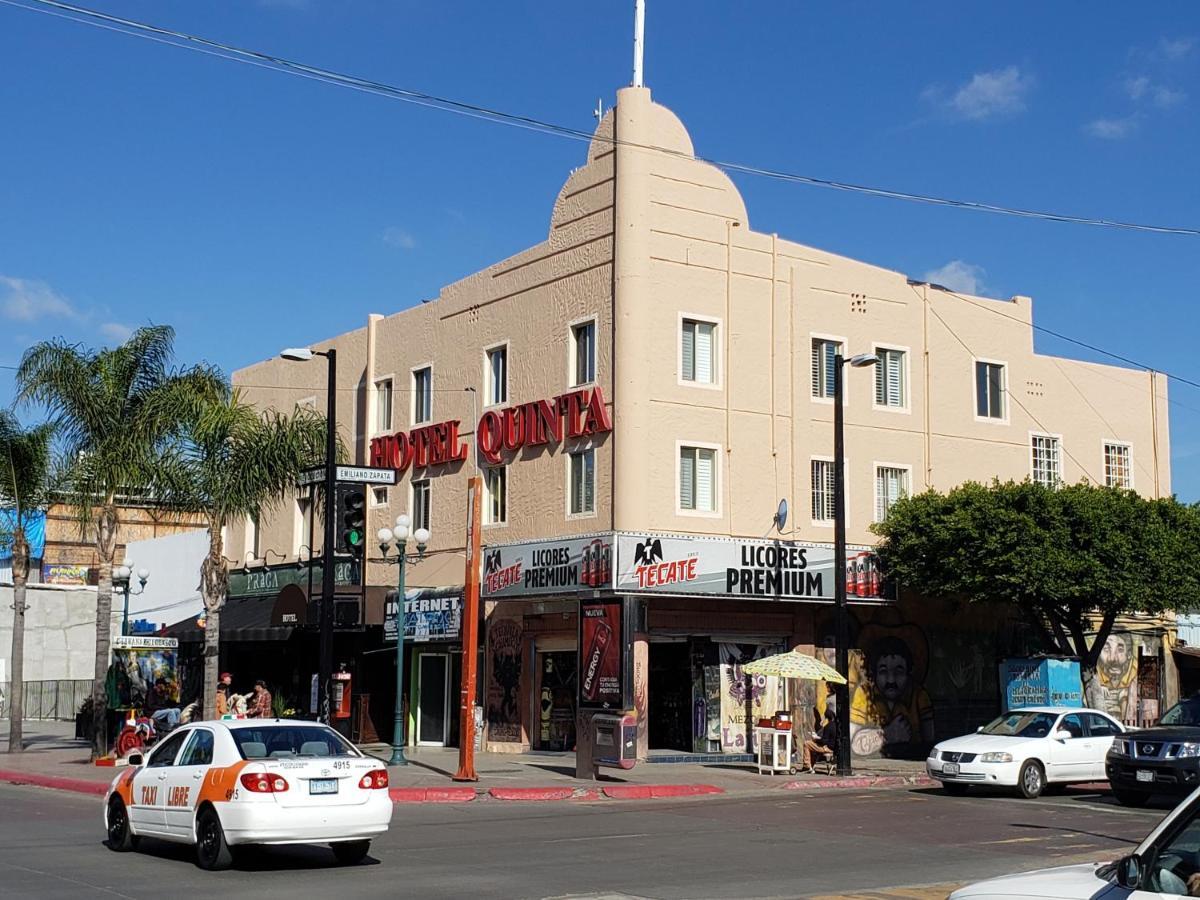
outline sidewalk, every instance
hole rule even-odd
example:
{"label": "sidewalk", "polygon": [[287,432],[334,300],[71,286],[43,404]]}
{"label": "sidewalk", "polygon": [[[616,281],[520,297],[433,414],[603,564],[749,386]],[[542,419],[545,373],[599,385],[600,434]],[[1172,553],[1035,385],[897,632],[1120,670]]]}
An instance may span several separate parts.
{"label": "sidewalk", "polygon": [[[475,754],[477,783],[454,783],[459,751],[451,748],[423,747],[405,749],[409,765],[388,767],[392,798],[397,802],[463,802],[475,800],[544,800],[650,799],[723,794],[744,795],[772,793],[781,790],[806,791],[932,784],[925,776],[923,762],[872,759],[856,766],[854,776],[843,778],[818,775],[758,775],[753,763],[638,763],[632,770],[602,769],[599,780],[576,779],[574,753]],[[20,754],[0,753],[0,781],[29,784],[101,794],[119,769],[89,764],[87,743],[74,740],[72,722],[26,722],[26,750]],[[387,761],[391,748],[383,743],[362,746],[362,751]]]}

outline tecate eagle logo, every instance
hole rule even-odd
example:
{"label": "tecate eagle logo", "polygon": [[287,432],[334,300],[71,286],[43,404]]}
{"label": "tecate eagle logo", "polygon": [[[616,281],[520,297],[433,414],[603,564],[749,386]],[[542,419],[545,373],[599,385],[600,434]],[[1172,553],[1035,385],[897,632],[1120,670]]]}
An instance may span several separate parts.
{"label": "tecate eagle logo", "polygon": [[490,550],[486,555],[484,569],[485,573],[484,582],[485,591],[489,594],[497,593],[520,582],[521,578],[522,565],[521,560],[510,566],[504,567],[500,549]]}
{"label": "tecate eagle logo", "polygon": [[675,561],[663,561],[663,551],[660,539],[648,537],[643,541],[636,543],[634,555],[635,564],[634,573],[640,589],[659,587],[693,580],[697,577],[698,560],[695,556]]}

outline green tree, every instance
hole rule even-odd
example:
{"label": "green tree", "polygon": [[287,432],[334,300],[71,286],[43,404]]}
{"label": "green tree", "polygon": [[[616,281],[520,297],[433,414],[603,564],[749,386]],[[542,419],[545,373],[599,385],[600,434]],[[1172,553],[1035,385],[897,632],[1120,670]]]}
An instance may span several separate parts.
{"label": "green tree", "polygon": [[23,751],[23,674],[26,598],[30,559],[30,546],[27,537],[29,518],[47,505],[52,478],[51,446],[54,426],[45,423],[25,430],[10,412],[0,409],[0,505],[8,512],[0,540],[11,545],[12,574],[14,596],[12,641],[10,661],[9,735],[8,744],[10,753]]}
{"label": "green tree", "polygon": [[168,456],[170,476],[165,480],[173,503],[203,514],[208,522],[209,550],[201,565],[200,588],[206,615],[204,655],[204,717],[215,718],[215,693],[219,664],[220,616],[228,594],[228,568],[222,538],[223,527],[248,519],[256,520],[291,494],[302,469],[325,462],[326,417],[301,407],[290,416],[271,410],[263,412],[244,402],[239,392],[226,389],[220,395],[195,398],[186,413],[187,426],[181,440]]}
{"label": "green tree", "polygon": [[1081,484],[1052,489],[1027,481],[990,484],[967,483],[943,495],[933,490],[900,500],[874,529],[883,538],[878,547],[881,569],[897,583],[930,597],[1011,603],[1061,651],[1079,658],[1085,684],[1090,682],[1102,649],[1119,615],[1135,612],[1154,613],[1200,605],[1200,510],[1171,499],[1147,499],[1132,491]]}
{"label": "green tree", "polygon": [[82,534],[92,536],[99,561],[93,701],[94,757],[108,753],[105,682],[110,654],[113,562],[120,532],[119,499],[131,495],[153,498],[160,478],[160,454],[166,442],[178,431],[193,397],[217,394],[224,383],[214,371],[202,365],[184,370],[168,369],[173,355],[174,330],[168,326],[141,327],[122,345],[96,351],[56,340],[40,343],[26,350],[16,373],[17,402],[42,404],[57,428],[67,465],[63,498],[76,509]]}

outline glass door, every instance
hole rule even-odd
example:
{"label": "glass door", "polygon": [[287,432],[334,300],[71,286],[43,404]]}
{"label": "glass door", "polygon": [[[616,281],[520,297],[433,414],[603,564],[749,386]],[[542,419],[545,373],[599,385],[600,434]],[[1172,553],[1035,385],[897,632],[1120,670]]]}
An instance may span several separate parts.
{"label": "glass door", "polygon": [[449,683],[449,658],[446,654],[420,653],[418,660],[418,679],[417,744],[424,746],[446,746],[448,738],[450,688]]}

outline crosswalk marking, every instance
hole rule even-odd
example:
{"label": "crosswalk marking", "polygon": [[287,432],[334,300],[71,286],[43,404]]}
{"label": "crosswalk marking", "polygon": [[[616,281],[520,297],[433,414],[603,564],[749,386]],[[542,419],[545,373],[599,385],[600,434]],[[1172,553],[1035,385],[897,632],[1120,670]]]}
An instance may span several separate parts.
{"label": "crosswalk marking", "polygon": [[952,891],[964,886],[967,882],[956,882],[924,885],[894,887],[868,891],[856,891],[852,893],[844,893],[813,895],[808,900],[945,900]]}

